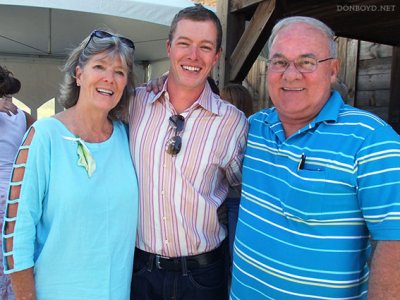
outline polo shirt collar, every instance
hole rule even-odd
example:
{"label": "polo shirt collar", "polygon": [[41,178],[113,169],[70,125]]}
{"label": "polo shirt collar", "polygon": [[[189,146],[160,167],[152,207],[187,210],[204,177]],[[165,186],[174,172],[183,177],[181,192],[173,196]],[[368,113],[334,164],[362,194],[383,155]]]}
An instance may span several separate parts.
{"label": "polo shirt collar", "polygon": [[[330,97],[323,107],[320,112],[314,120],[303,128],[298,131],[298,133],[305,131],[314,127],[318,124],[322,122],[336,122],[341,108],[343,107],[344,103],[340,95],[337,91],[333,90]],[[269,113],[265,114],[264,122],[269,125],[272,131],[283,141],[285,140],[283,127],[279,118],[278,112],[276,108],[272,107],[269,111]]]}
{"label": "polo shirt collar", "polygon": [[[333,90],[330,97],[321,110],[317,117],[312,121],[310,125],[326,121],[330,121],[335,122],[337,121],[340,110],[343,107],[344,103],[338,91]],[[269,124],[274,124],[280,122],[278,112],[274,106],[268,115],[267,113],[264,121]]]}
{"label": "polo shirt collar", "polygon": [[330,97],[323,107],[320,112],[312,123],[312,124],[316,124],[322,122],[336,122],[338,118],[339,113],[344,104],[344,103],[341,96],[339,92],[333,90]]}

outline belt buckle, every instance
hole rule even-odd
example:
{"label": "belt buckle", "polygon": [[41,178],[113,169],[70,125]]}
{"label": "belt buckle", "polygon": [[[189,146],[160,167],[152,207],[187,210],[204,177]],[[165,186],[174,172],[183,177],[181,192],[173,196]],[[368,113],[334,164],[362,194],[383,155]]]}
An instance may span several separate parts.
{"label": "belt buckle", "polygon": [[160,259],[163,258],[159,255],[156,255],[155,258],[155,265],[157,269],[163,269],[160,264]]}

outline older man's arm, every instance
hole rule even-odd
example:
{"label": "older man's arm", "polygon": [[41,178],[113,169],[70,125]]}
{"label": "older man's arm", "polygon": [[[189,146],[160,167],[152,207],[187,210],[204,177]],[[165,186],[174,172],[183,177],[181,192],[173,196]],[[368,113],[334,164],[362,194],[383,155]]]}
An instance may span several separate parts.
{"label": "older man's arm", "polygon": [[371,270],[368,293],[368,300],[379,300],[398,299],[400,292],[400,241],[378,241],[376,247],[372,260],[371,266]]}

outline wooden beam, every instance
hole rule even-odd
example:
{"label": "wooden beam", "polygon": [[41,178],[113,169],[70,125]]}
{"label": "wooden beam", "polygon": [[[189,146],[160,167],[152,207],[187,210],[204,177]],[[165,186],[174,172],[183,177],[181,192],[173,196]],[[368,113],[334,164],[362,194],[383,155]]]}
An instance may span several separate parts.
{"label": "wooden beam", "polygon": [[227,65],[227,57],[226,59],[227,53],[226,48],[228,32],[228,24],[229,4],[229,0],[218,0],[217,3],[217,8],[216,13],[220,20],[223,32],[222,37],[222,41],[221,46],[222,50],[220,58],[213,70],[213,77],[221,90],[225,86],[225,77]]}
{"label": "wooden beam", "polygon": [[[218,67],[214,71],[213,79],[217,79],[220,88],[221,90],[228,81],[229,81],[230,65],[229,63],[230,57],[242,35],[245,30],[245,15],[240,13],[230,13],[230,6],[232,2],[229,0],[219,0],[217,3],[217,14],[220,19],[222,27],[223,32],[222,47],[223,51],[219,60]],[[216,77],[216,73],[218,74]]]}
{"label": "wooden beam", "polygon": [[265,0],[232,0],[231,2],[230,13],[234,13],[239,11],[250,7],[263,1]]}
{"label": "wooden beam", "polygon": [[231,81],[242,81],[245,77],[266,41],[268,39],[265,35],[267,24],[271,17],[275,9],[275,0],[265,0],[258,4],[257,8],[246,29],[240,39],[230,58],[229,63],[231,69],[229,79]]}
{"label": "wooden beam", "polygon": [[358,64],[359,58],[358,60],[359,48],[359,41],[353,39],[348,41],[347,46],[347,55],[346,59],[347,59],[346,71],[345,75],[344,80],[348,88],[348,99],[346,99],[347,103],[354,106],[355,102],[357,87],[357,76]]}
{"label": "wooden beam", "polygon": [[400,85],[398,84],[400,81],[400,46],[396,46],[398,47],[393,47],[392,65],[391,76],[391,87],[390,96],[389,111],[389,115],[388,120],[390,125],[400,134]]}
{"label": "wooden beam", "polygon": [[338,56],[340,63],[340,67],[338,79],[338,84],[336,88],[342,93],[343,100],[348,104],[353,106],[355,105],[357,78],[359,44],[358,40],[354,40],[345,38],[338,38]]}

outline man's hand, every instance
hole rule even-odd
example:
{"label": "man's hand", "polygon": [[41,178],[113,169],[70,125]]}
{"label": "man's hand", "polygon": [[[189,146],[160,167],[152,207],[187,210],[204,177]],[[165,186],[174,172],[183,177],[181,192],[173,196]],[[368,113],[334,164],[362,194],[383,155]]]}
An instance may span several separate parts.
{"label": "man's hand", "polygon": [[400,292],[400,241],[378,241],[372,260],[368,292],[368,300],[381,300],[398,299]]}
{"label": "man's hand", "polygon": [[10,101],[8,100],[3,99],[5,98],[0,98],[0,112],[3,112],[9,115],[10,117],[13,113],[14,115],[18,113],[17,106]]}
{"label": "man's hand", "polygon": [[162,89],[165,82],[168,76],[168,73],[164,74],[162,76],[151,80],[145,84],[146,88],[146,91],[149,92],[153,91],[155,94],[159,93]]}

